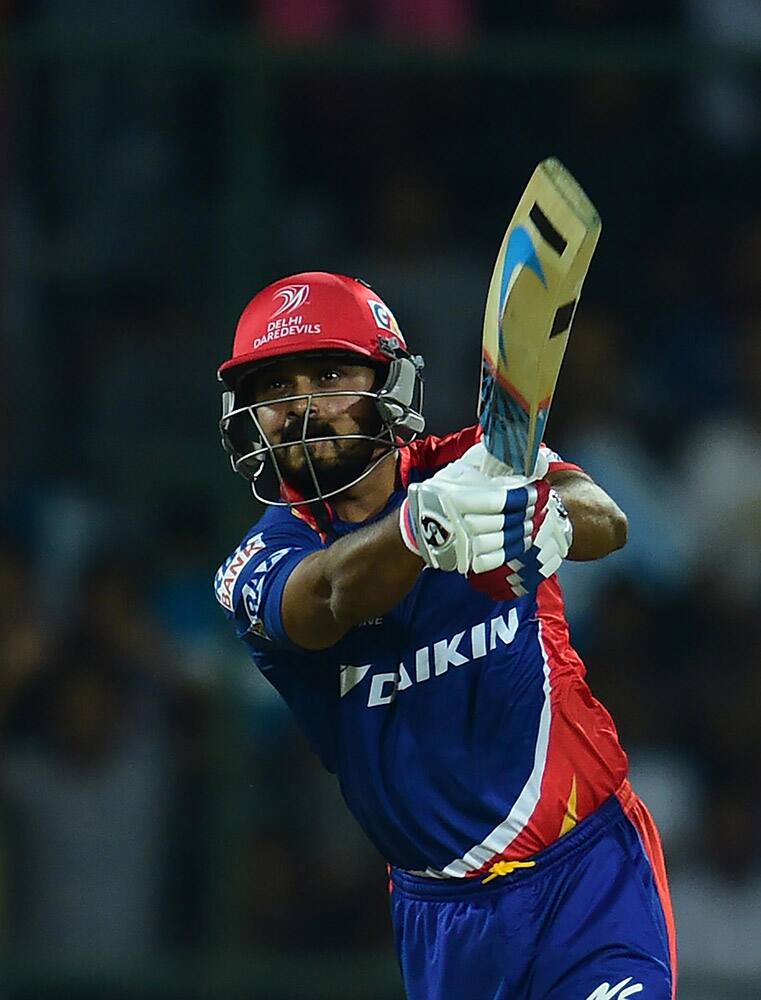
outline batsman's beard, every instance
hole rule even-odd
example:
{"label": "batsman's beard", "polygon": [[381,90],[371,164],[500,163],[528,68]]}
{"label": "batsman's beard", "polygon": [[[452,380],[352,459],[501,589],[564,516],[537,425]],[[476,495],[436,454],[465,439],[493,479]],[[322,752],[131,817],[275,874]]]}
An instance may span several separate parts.
{"label": "batsman's beard", "polygon": [[[316,486],[319,493],[324,494],[338,490],[358,479],[370,464],[378,448],[377,441],[362,439],[344,439],[328,423],[313,421],[304,429],[300,421],[285,428],[281,439],[282,443],[294,441],[290,447],[278,448],[273,457],[279,464],[283,478],[302,495],[310,495]],[[378,428],[357,427],[356,433],[373,435],[378,433]],[[310,438],[329,438],[329,440],[309,442]]]}

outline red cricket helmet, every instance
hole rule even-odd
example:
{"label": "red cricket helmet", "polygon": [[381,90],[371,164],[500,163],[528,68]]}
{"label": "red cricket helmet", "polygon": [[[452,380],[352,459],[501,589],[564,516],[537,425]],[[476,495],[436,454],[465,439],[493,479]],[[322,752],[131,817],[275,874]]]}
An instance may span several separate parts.
{"label": "red cricket helmet", "polygon": [[[368,475],[383,459],[422,432],[426,423],[422,415],[422,358],[411,355],[392,312],[372,289],[360,279],[323,272],[306,272],[278,280],[258,293],[247,305],[238,322],[231,357],[220,366],[217,377],[225,384],[220,428],[223,446],[228,453],[234,470],[250,481],[255,495],[265,503],[290,505],[327,499]],[[355,480],[326,492],[312,469],[313,492],[295,502],[277,461],[280,449],[293,446],[293,442],[269,443],[257,418],[257,410],[267,402],[253,402],[247,396],[242,378],[261,362],[270,362],[296,354],[320,352],[350,352],[381,370],[384,381],[372,391],[355,393],[374,399],[383,431],[366,438],[379,446],[380,453]],[[308,437],[306,418],[299,443],[304,449],[321,439]],[[274,475],[271,488],[264,489],[262,476],[268,462]],[[308,393],[309,400],[328,393]]]}
{"label": "red cricket helmet", "polygon": [[305,272],[280,279],[263,289],[248,303],[238,322],[231,357],[219,367],[220,379],[233,388],[243,370],[260,361],[298,353],[326,350],[348,351],[388,365],[399,349],[406,352],[406,344],[392,312],[367,284],[358,279],[325,272]]}

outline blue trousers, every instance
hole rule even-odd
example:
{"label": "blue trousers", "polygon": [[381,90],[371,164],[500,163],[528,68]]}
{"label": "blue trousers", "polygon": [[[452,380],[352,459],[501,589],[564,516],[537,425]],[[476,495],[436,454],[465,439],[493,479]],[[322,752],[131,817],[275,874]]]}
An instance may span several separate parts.
{"label": "blue trousers", "polygon": [[659,892],[651,856],[638,828],[614,797],[547,849],[534,856],[535,865],[484,882],[481,877],[464,881],[423,878],[392,868],[390,907],[407,1000],[629,1000],[672,1000],[675,992],[671,909]]}

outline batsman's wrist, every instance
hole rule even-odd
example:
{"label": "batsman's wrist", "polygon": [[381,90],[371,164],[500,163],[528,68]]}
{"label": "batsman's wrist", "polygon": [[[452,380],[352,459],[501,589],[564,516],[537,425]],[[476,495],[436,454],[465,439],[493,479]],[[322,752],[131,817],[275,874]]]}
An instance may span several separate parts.
{"label": "batsman's wrist", "polygon": [[399,527],[401,536],[404,543],[407,548],[416,555],[422,558],[420,547],[419,547],[413,519],[411,515],[409,503],[406,497],[402,503],[399,510]]}

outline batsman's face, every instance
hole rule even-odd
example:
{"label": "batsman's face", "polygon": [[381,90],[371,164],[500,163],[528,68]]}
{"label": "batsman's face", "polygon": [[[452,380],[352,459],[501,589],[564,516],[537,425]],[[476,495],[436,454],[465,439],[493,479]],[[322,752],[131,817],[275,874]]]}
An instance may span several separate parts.
{"label": "batsman's face", "polygon": [[[353,434],[376,435],[379,430],[379,418],[372,399],[352,393],[373,392],[376,376],[373,369],[365,365],[346,364],[341,360],[317,357],[305,358],[294,357],[265,366],[251,374],[247,396],[257,405],[257,417],[268,440],[272,445],[294,442],[292,446],[278,449],[277,456],[285,478],[298,488],[312,481],[306,454],[307,449],[321,486],[333,489],[360,474],[369,463],[375,449],[373,442],[344,437]],[[304,438],[328,438],[305,445],[301,443]]]}

